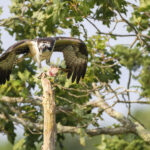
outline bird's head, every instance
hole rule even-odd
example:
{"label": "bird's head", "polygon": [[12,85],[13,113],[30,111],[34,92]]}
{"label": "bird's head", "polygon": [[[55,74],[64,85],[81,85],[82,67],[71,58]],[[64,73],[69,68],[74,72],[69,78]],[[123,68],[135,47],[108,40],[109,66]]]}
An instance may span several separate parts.
{"label": "bird's head", "polygon": [[47,51],[51,51],[53,47],[51,44],[52,43],[47,42],[43,41],[45,42],[40,42],[38,46],[39,47],[39,51],[42,53],[46,52]]}

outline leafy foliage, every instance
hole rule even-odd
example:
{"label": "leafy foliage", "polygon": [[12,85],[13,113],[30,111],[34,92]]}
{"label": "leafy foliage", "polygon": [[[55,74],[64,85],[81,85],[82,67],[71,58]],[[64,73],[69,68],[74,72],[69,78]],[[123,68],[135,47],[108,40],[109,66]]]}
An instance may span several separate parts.
{"label": "leafy foliage", "polygon": [[98,150],[120,150],[118,149],[127,150],[134,150],[132,149],[143,150],[141,149],[145,150],[148,150],[150,147],[150,146],[145,143],[145,142],[140,139],[137,139],[139,138],[135,136],[130,134],[131,135],[112,136],[114,137],[106,136],[102,136],[102,140],[100,145],[97,146]]}
{"label": "leafy foliage", "polygon": [[137,71],[135,70],[139,69],[142,64],[143,57],[141,52],[137,47],[133,48],[129,48],[126,46],[121,45],[117,45],[117,46],[113,48],[114,57],[119,61],[121,65],[126,67],[130,70]]}

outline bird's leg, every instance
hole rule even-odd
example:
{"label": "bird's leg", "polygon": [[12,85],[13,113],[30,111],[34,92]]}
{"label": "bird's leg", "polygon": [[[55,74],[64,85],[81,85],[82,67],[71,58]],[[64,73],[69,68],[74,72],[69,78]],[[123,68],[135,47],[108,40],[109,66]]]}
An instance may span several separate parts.
{"label": "bird's leg", "polygon": [[49,65],[50,65],[50,57],[46,58],[46,64]]}
{"label": "bird's leg", "polygon": [[35,59],[37,61],[39,69],[40,67],[41,69],[41,64],[40,55],[38,54],[36,54]]}
{"label": "bird's leg", "polygon": [[42,69],[41,68],[41,62],[38,62],[38,68]]}
{"label": "bird's leg", "polygon": [[46,59],[46,64],[49,65],[50,65],[50,59],[54,50],[56,40],[54,43],[54,46],[51,51],[49,55]]}
{"label": "bird's leg", "polygon": [[64,68],[63,69],[60,65],[59,67],[59,71],[60,70],[64,72],[66,72],[70,71],[70,69]]}

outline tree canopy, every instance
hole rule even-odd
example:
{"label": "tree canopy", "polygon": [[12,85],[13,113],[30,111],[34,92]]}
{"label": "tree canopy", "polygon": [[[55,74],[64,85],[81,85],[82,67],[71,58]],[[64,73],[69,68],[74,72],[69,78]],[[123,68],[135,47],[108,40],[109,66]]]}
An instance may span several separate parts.
{"label": "tree canopy", "polygon": [[[3,27],[11,36],[15,36],[15,40],[31,39],[39,37],[60,36],[64,36],[67,31],[71,37],[79,37],[86,43],[88,50],[88,68],[85,78],[79,84],[73,83],[66,79],[66,73],[59,73],[57,77],[50,79],[53,84],[55,91],[57,109],[56,113],[57,131],[57,144],[63,147],[63,143],[66,133],[76,134],[80,136],[80,143],[84,145],[86,136],[93,136],[102,135],[99,141],[95,147],[99,150],[121,149],[125,146],[125,150],[135,149],[149,149],[150,138],[150,134],[147,128],[133,116],[131,109],[132,103],[149,104],[150,92],[150,27],[150,0],[139,0],[130,2],[126,0],[36,0],[11,0],[10,12],[12,16],[0,20],[0,27]],[[15,66],[9,81],[5,84],[0,86],[0,131],[7,135],[9,141],[14,144],[16,135],[15,130],[15,124],[21,124],[24,128],[24,138],[14,145],[14,150],[23,150],[36,149],[36,143],[42,142],[43,114],[41,103],[42,103],[42,93],[41,82],[36,76],[38,68],[36,64],[30,58],[26,58]],[[104,119],[104,112],[118,122],[110,127],[102,127],[99,121]],[[128,108],[128,115],[124,114],[114,108],[120,103]],[[123,40],[129,38],[134,39],[129,43],[124,45]],[[120,84],[120,79],[122,76],[126,82],[124,87]],[[58,58],[56,63],[65,66],[64,61]],[[0,41],[1,51],[4,52],[2,40]],[[112,44],[113,40],[119,40],[119,44]],[[124,70],[128,70],[128,75],[124,77]],[[121,25],[124,31],[118,32]],[[92,34],[90,28],[96,31]],[[0,13],[4,12],[1,6]]]}

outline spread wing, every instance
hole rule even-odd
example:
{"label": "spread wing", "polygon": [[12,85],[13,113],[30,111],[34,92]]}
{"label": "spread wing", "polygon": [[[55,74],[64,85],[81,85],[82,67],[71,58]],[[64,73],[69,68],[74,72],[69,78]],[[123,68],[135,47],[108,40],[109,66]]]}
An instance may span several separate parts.
{"label": "spread wing", "polygon": [[79,39],[73,38],[59,37],[55,39],[57,40],[56,41],[54,51],[58,51],[63,52],[64,57],[66,64],[66,68],[68,71],[67,79],[68,78],[70,78],[72,74],[72,82],[76,81],[78,84],[81,77],[84,78],[86,71],[88,58],[88,54],[86,46],[84,42]]}
{"label": "spread wing", "polygon": [[16,43],[7,49],[0,57],[0,84],[3,84],[7,81],[5,80],[9,80],[11,71],[12,71],[13,66],[16,62],[16,57],[18,54],[22,54],[30,52],[29,51],[29,44],[31,44],[31,41],[29,40],[23,40],[21,41],[20,41]]}
{"label": "spread wing", "polygon": [[[77,84],[82,76],[83,79],[86,72],[87,64],[87,59],[88,55],[86,46],[83,41],[79,40],[81,39],[62,37],[47,37],[45,38],[39,38],[32,40],[24,40],[20,41],[13,45],[4,52],[0,57],[0,84],[2,84],[6,82],[6,80],[9,80],[9,77],[14,64],[16,63],[16,56],[20,54],[30,53],[30,54],[36,62],[37,61],[40,65],[40,61],[44,60],[44,59],[48,60],[50,58],[50,54],[52,51],[56,51],[63,52],[65,61],[66,62],[66,66],[68,73],[67,77],[70,78],[72,74],[72,81],[73,83],[76,79]],[[48,49],[48,52],[44,51]]]}

